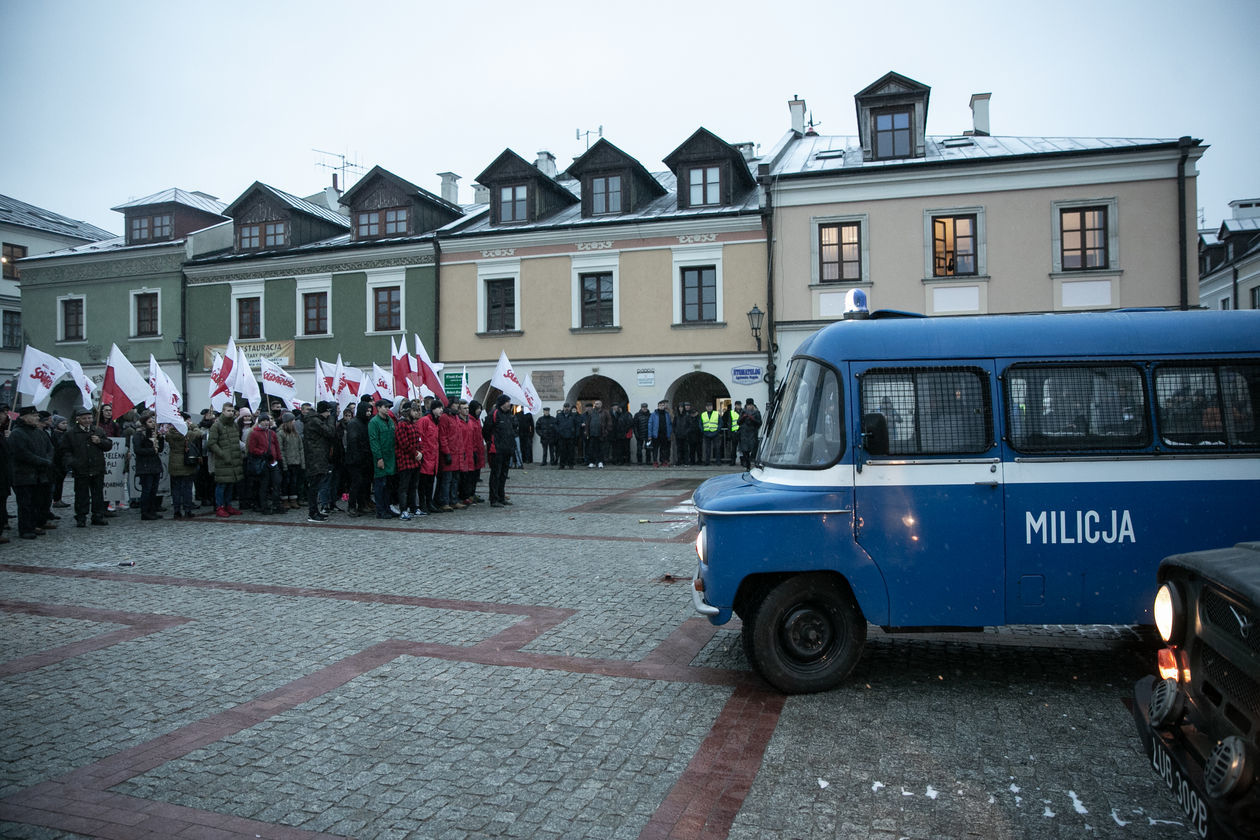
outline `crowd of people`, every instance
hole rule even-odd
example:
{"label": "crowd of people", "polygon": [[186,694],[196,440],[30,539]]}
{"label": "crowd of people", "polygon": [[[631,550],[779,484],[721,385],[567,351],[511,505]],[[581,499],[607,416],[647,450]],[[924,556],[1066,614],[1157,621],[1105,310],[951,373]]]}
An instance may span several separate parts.
{"label": "crowd of people", "polygon": [[[710,401],[702,413],[685,401],[673,413],[664,399],[654,412],[643,402],[635,415],[617,403],[607,410],[598,399],[581,412],[568,402],[553,417],[548,406],[538,418],[515,410],[508,395],[500,395],[486,414],[478,401],[400,401],[364,397],[337,415],[336,403],[303,404],[295,413],[276,400],[266,412],[225,404],[219,413],[205,408],[198,423],[186,412],[187,432],[157,421],[155,413],[142,408],[115,419],[110,405],[78,410],[69,419],[27,406],[19,409],[11,427],[9,406],[0,406],[0,532],[9,527],[6,501],[11,491],[17,500],[17,537],[31,541],[57,527],[57,509],[72,509],[76,527],[103,526],[123,507],[138,507],[142,521],[161,520],[168,509],[177,520],[205,513],[226,519],[248,511],[275,516],[306,507],[308,522],[326,522],[333,513],[403,520],[466,509],[488,501],[476,493],[483,469],[489,466],[488,506],[499,508],[513,504],[505,490],[510,469],[533,463],[535,434],[541,446],[541,464],[568,470],[583,462],[592,470],[611,465],[675,466],[752,463],[763,418],[752,399],[719,412]],[[139,494],[127,503],[105,502],[106,455],[119,437],[125,441],[125,468]],[[170,480],[169,509],[158,492],[164,451]],[[73,479],[73,505],[62,499],[67,476]]]}

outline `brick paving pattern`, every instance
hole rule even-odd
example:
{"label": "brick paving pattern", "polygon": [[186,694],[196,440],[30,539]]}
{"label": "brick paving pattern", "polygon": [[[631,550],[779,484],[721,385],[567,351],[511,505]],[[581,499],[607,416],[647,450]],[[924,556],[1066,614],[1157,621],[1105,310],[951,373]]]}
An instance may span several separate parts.
{"label": "brick paving pattern", "polygon": [[875,629],[852,682],[828,694],[786,698],[766,688],[746,668],[736,623],[717,629],[692,614],[689,593],[695,523],[685,508],[693,486],[717,469],[560,471],[534,467],[511,475],[512,508],[471,510],[405,522],[337,517],[324,526],[297,517],[145,522],[125,512],[98,533],[59,528],[37,542],[0,546],[0,745],[0,837],[27,838],[679,838],[1179,838],[1191,835],[1175,804],[1147,766],[1123,701],[1153,658],[1149,637],[1125,627],[1006,628],[974,634],[886,635]]}

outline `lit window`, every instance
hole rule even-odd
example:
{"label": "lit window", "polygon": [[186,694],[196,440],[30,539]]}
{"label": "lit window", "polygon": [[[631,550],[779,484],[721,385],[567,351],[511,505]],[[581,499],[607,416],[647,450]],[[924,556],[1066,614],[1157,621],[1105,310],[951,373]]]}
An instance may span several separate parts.
{"label": "lit window", "polygon": [[1061,263],[1063,271],[1073,271],[1109,268],[1107,213],[1107,207],[1084,207],[1060,210],[1061,236]]}
{"label": "lit window", "polygon": [[942,216],[933,218],[933,276],[939,277],[977,274],[977,258],[976,216]]}
{"label": "lit window", "polygon": [[3,279],[20,280],[20,274],[19,268],[16,264],[16,261],[27,256],[28,250],[26,246],[3,243]]}
{"label": "lit window", "polygon": [[861,278],[861,256],[860,223],[856,222],[819,225],[819,281],[824,282],[859,282]]}
{"label": "lit window", "polygon": [[689,170],[689,206],[707,206],[722,204],[720,166],[694,167]]}

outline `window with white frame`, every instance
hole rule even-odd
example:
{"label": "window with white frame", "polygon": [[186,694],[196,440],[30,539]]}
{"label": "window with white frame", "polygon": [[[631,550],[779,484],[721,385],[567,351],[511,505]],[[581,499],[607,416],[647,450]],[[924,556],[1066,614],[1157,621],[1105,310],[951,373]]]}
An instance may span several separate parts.
{"label": "window with white frame", "polygon": [[296,278],[296,337],[328,337],[332,335],[330,315],[331,293],[331,273]]}
{"label": "window with white frame", "polygon": [[571,328],[576,329],[590,329],[613,328],[620,326],[619,285],[619,255],[613,251],[571,256]]}
{"label": "window with white frame", "polygon": [[987,276],[987,254],[985,208],[977,206],[930,209],[923,212],[924,260],[924,277],[938,279],[965,277]]}
{"label": "window with white frame", "polygon": [[130,336],[135,339],[156,338],[161,337],[161,290],[148,288],[130,291]]}
{"label": "window with white frame", "polygon": [[1069,273],[1095,271],[1114,271],[1119,269],[1118,202],[1114,197],[1082,200],[1052,202],[1052,267],[1054,273]]}
{"label": "window with white frame", "polygon": [[366,326],[366,334],[405,332],[405,268],[389,268],[369,271],[366,286],[367,321]]}
{"label": "window with white frame", "polygon": [[812,234],[811,249],[812,260],[811,271],[811,284],[859,284],[867,281],[868,273],[869,253],[867,232],[868,218],[865,214],[817,217],[811,219]]}
{"label": "window with white frame", "polygon": [[86,305],[84,295],[65,295],[57,298],[58,332],[58,341],[69,342],[82,341],[86,340]]}
{"label": "window with white frame", "polygon": [[477,306],[477,333],[504,332],[517,332],[522,329],[521,308],[520,259],[491,260],[478,263]]}
{"label": "window with white frame", "polygon": [[236,281],[231,283],[231,335],[240,340],[264,340],[265,308],[264,281],[260,280]]}
{"label": "window with white frame", "polygon": [[722,246],[693,248],[675,248],[673,252],[673,324],[677,326],[716,325],[723,323],[723,287]]}

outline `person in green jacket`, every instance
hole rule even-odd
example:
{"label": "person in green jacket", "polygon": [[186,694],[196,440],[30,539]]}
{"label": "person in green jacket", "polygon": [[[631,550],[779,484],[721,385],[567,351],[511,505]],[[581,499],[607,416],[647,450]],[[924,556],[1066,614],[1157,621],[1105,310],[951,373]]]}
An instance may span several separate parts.
{"label": "person in green jacket", "polygon": [[390,519],[396,516],[390,508],[389,478],[396,473],[396,424],[390,410],[394,404],[388,398],[380,398],[375,402],[376,412],[368,424],[368,435],[374,469],[374,498],[378,519]]}
{"label": "person in green jacket", "polygon": [[211,427],[208,436],[208,445],[214,461],[216,516],[226,518],[231,515],[241,515],[242,511],[231,505],[235,484],[244,478],[240,431],[235,422],[236,409],[230,402],[224,405],[219,417]]}

